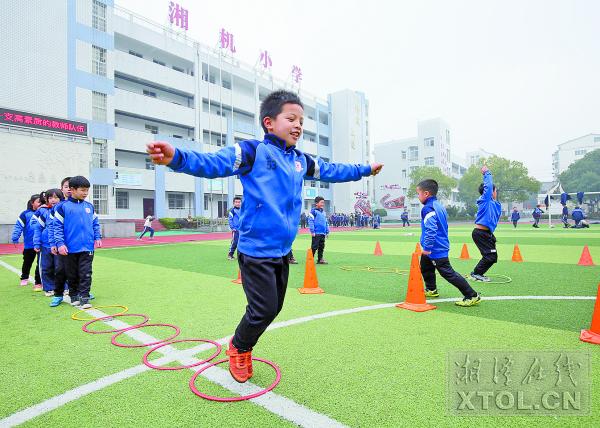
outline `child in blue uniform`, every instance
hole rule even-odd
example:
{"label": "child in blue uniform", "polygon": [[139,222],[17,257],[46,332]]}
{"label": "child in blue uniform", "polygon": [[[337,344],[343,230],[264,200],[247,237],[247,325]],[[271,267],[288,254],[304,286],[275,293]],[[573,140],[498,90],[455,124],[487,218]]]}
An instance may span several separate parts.
{"label": "child in blue uniform", "polygon": [[240,141],[215,153],[203,153],[176,148],[165,142],[155,142],[147,145],[147,151],[155,164],[167,165],[175,171],[208,178],[224,177],[238,174],[243,186],[243,200],[240,217],[238,252],[238,259],[248,304],[244,315],[237,328],[227,351],[230,373],[237,382],[246,382],[253,375],[251,351],[262,334],[281,310],[287,286],[289,269],[288,255],[297,232],[303,202],[302,187],[304,179],[332,182],[356,181],[379,172],[383,164],[357,165],[328,163],[305,154],[295,147],[302,134],[304,116],[302,102],[296,94],[286,91],[275,91],[263,100],[260,110],[261,125],[266,134],[263,141],[251,140]]}
{"label": "child in blue uniform", "polygon": [[520,214],[516,207],[513,207],[513,211],[511,214],[511,220],[513,224],[514,228],[518,227],[517,226],[517,224],[520,218]]}
{"label": "child in blue uniform", "polygon": [[[23,234],[23,241],[24,245],[22,269],[20,285],[24,287],[28,285],[29,276],[31,268],[37,256],[39,261],[39,255],[34,249],[33,239],[34,235],[34,231],[31,223],[31,219],[40,206],[40,194],[34,194],[27,203],[27,209],[20,214],[15,224],[12,235],[12,241],[15,246],[18,242],[21,234]],[[41,281],[38,264],[36,262],[35,275],[35,285],[41,284]]]}
{"label": "child in blue uniform", "polygon": [[463,295],[463,299],[455,303],[457,306],[468,307],[479,304],[481,297],[469,284],[466,279],[452,268],[448,257],[449,247],[447,215],[445,208],[437,201],[438,183],[434,180],[428,179],[420,182],[417,187],[417,195],[420,201],[424,205],[421,211],[421,227],[422,231],[420,242],[422,249],[420,264],[421,272],[426,286],[425,297],[438,297],[439,295],[436,285],[436,268],[443,278],[460,290]]}
{"label": "child in blue uniform", "polygon": [[308,223],[312,238],[311,247],[313,257],[317,251],[318,258],[316,264],[328,264],[326,260],[323,257],[325,245],[325,241],[329,234],[329,227],[326,215],[323,211],[325,202],[323,197],[317,196],[315,199],[315,207],[310,212],[308,218]]}
{"label": "child in blue uniform", "polygon": [[238,232],[240,215],[241,199],[239,196],[233,197],[233,207],[229,211],[228,219],[229,227],[232,233],[232,238],[228,254],[228,260],[234,260],[234,254],[237,248],[239,237],[239,230]]}
{"label": "child in blue uniform", "polygon": [[470,276],[473,280],[487,282],[491,280],[484,275],[497,260],[496,239],[494,232],[497,226],[501,213],[501,205],[497,200],[497,190],[494,184],[492,175],[488,168],[484,165],[481,170],[483,177],[483,182],[479,187],[480,198],[477,200],[478,210],[475,222],[475,227],[472,233],[472,238],[481,253],[482,258],[471,273]]}

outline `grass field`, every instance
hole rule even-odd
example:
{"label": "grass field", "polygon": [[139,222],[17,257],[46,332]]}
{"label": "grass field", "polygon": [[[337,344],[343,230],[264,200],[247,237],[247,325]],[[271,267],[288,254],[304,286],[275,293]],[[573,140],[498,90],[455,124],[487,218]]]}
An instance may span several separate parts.
{"label": "grass field", "polygon": [[[489,273],[508,275],[514,280],[508,284],[474,284],[485,300],[475,308],[459,308],[447,300],[437,304],[438,309],[420,314],[395,308],[391,305],[294,323],[265,332],[253,354],[274,361],[282,370],[282,380],[273,393],[333,422],[354,427],[385,426],[600,426],[600,346],[579,342],[579,330],[589,328],[595,300],[530,300],[518,296],[597,296],[600,268],[576,266],[584,245],[588,245],[596,263],[600,263],[600,228],[584,230],[540,229],[502,225],[497,231],[499,262]],[[148,314],[153,322],[175,324],[182,329],[181,338],[223,339],[232,334],[246,306],[242,287],[231,282],[237,275],[237,263],[226,261],[227,241],[208,241],[158,246],[98,250],[94,262],[94,305],[128,305],[130,312]],[[69,319],[74,310],[66,303],[55,309],[47,307],[50,299],[19,285],[16,273],[0,266],[0,426],[7,425],[7,417],[59,395],[140,364],[144,349],[123,349],[110,345],[110,335],[94,335],[81,332],[82,322]],[[446,406],[447,353],[456,350],[571,350],[591,353],[592,409],[590,416],[451,416]],[[146,370],[27,418],[23,426],[90,427],[129,426],[269,426],[294,426],[285,416],[289,408],[266,405],[269,395],[256,402],[223,403],[209,402],[193,395],[188,386],[192,370],[170,371]],[[330,264],[316,268],[325,295],[300,295],[295,289],[302,286],[309,236],[299,235],[293,249],[300,265],[292,266],[285,305],[276,322],[336,311],[404,301],[408,277],[404,275],[340,270],[340,265],[407,268],[420,232],[416,228],[334,233],[326,243],[326,258]],[[479,255],[470,238],[471,226],[451,226],[451,261],[456,270],[467,274],[477,261],[457,259],[463,243],[467,243],[472,258]],[[253,383],[263,387],[273,382],[273,371],[256,362]],[[197,387],[208,393],[232,397],[233,393],[201,377]],[[439,278],[440,298],[459,298],[459,291]],[[172,334],[170,330],[154,326],[143,331],[158,338]],[[513,244],[518,243],[525,263],[511,262]],[[3,256],[0,261],[19,269],[21,256]],[[374,257],[375,241],[379,240],[385,256]],[[515,296],[507,300],[486,300],[493,296]],[[194,343],[174,345],[178,350],[194,347]],[[213,351],[205,351],[196,355],[200,359]],[[119,337],[125,342],[134,343],[134,338]]]}

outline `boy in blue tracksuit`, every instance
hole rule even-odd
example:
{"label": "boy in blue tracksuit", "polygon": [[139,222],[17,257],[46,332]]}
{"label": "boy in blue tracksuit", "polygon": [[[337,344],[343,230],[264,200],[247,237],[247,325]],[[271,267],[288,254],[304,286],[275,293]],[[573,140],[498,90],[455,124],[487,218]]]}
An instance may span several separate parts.
{"label": "boy in blue tracksuit", "polygon": [[409,226],[410,226],[409,217],[408,211],[405,209],[401,214],[401,219],[403,223],[402,227]]}
{"label": "boy in blue tracksuit", "polygon": [[590,226],[581,221],[585,220],[585,215],[582,209],[578,206],[576,206],[576,207],[572,212],[572,217],[575,223],[576,224],[572,227],[577,229],[582,228],[588,227]]}
{"label": "boy in blue tracksuit", "polygon": [[[20,279],[20,286],[28,286],[29,275],[32,266],[37,254],[39,261],[39,256],[34,249],[34,245],[33,241],[34,235],[34,231],[30,220],[40,206],[40,194],[31,195],[31,197],[27,204],[27,209],[20,214],[15,224],[12,235],[12,241],[16,246],[22,233],[24,246],[23,255],[22,271]],[[35,286],[41,287],[41,281],[38,264],[36,262],[35,275]]]}
{"label": "boy in blue tracksuit", "polygon": [[85,201],[89,191],[90,183],[84,176],[76,176],[71,178],[69,182],[71,195],[64,203],[59,205],[55,212],[55,221],[54,231],[58,253],[65,258],[64,263],[70,291],[71,304],[86,309],[91,308],[91,304],[89,304],[92,279],[92,265],[95,246],[102,247],[99,221],[92,204]]}
{"label": "boy in blue tracksuit", "polygon": [[315,199],[315,207],[310,212],[308,216],[308,224],[312,238],[311,247],[313,257],[317,251],[318,258],[316,264],[328,264],[326,260],[324,260],[323,255],[325,245],[325,241],[329,234],[329,227],[326,214],[323,211],[325,202],[323,197],[317,196]]}
{"label": "boy in blue tracksuit", "polygon": [[472,233],[472,238],[481,253],[482,258],[475,267],[470,276],[473,280],[485,282],[491,281],[485,274],[497,260],[496,239],[494,233],[498,223],[501,213],[501,205],[497,200],[497,190],[494,184],[492,175],[488,168],[484,165],[481,170],[483,177],[483,182],[479,187],[480,198],[477,201],[478,209],[475,222],[475,227]]}
{"label": "boy in blue tracksuit", "polygon": [[437,201],[438,184],[435,180],[427,179],[418,183],[416,191],[420,202],[424,205],[421,211],[421,235],[420,242],[422,249],[420,264],[421,271],[426,287],[425,293],[426,297],[438,297],[439,293],[436,286],[436,269],[444,279],[459,289],[463,295],[463,299],[454,303],[458,306],[467,307],[479,304],[481,297],[469,284],[465,278],[454,270],[449,261],[448,254],[450,245],[448,237],[448,226],[446,209]]}
{"label": "boy in blue tracksuit", "polygon": [[229,211],[228,217],[229,227],[232,233],[232,238],[228,254],[228,260],[234,260],[234,254],[237,248],[239,237],[239,223],[241,202],[241,198],[237,196],[233,198],[233,207]]}
{"label": "boy in blue tracksuit", "polygon": [[223,177],[238,174],[243,186],[243,201],[240,217],[238,251],[238,259],[248,304],[227,351],[230,372],[236,381],[244,382],[253,376],[251,351],[261,335],[281,310],[287,286],[289,269],[288,255],[298,230],[298,225],[303,203],[302,186],[304,179],[332,182],[356,181],[379,172],[383,165],[379,164],[367,165],[333,164],[304,154],[295,147],[302,134],[304,116],[302,102],[296,94],[286,91],[275,91],[263,100],[260,110],[261,125],[266,134],[263,141],[252,140],[240,141],[215,153],[202,153],[177,149],[165,142],[155,142],[147,145],[147,151],[154,163],[166,165],[176,171],[209,178]]}
{"label": "boy in blue tracksuit", "polygon": [[513,207],[513,210],[511,214],[511,221],[513,224],[514,228],[518,227],[517,226],[517,224],[520,218],[520,214],[516,207]]}
{"label": "boy in blue tracksuit", "polygon": [[570,223],[569,225],[568,218],[569,214],[568,207],[564,204],[562,210],[562,214],[561,219],[563,223],[563,228],[570,228]]}
{"label": "boy in blue tracksuit", "polygon": [[[54,239],[54,233],[52,233],[52,229],[54,218],[52,210],[54,206],[62,200],[63,196],[60,189],[50,189],[40,194],[40,198],[41,206],[31,218],[31,223],[34,233],[33,239],[34,251],[40,253],[39,265],[43,291],[46,297],[54,296],[55,270],[55,259],[51,248],[55,246]],[[34,291],[41,291],[41,289],[34,287]]]}
{"label": "boy in blue tracksuit", "polygon": [[541,215],[545,212],[541,209],[541,205],[538,204],[534,209],[532,214],[533,220],[534,218],[534,223],[532,226],[532,227],[537,228],[539,228],[539,222],[541,218]]}

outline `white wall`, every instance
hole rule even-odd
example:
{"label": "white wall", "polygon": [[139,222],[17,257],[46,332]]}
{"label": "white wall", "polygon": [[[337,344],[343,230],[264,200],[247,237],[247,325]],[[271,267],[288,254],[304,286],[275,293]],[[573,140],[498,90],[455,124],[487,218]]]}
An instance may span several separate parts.
{"label": "white wall", "polygon": [[2,44],[0,51],[0,106],[42,114],[66,118],[68,114],[67,97],[67,1],[32,0],[25,2],[18,0],[2,0],[0,7],[0,40]]}
{"label": "white wall", "polygon": [[67,176],[83,175],[89,178],[91,153],[91,147],[89,143],[84,143],[25,134],[10,134],[0,131],[0,152],[10,156],[0,156],[0,181],[2,185],[0,189],[0,224],[13,223],[20,212],[25,209],[26,203],[30,195],[55,187],[60,187],[60,181]]}

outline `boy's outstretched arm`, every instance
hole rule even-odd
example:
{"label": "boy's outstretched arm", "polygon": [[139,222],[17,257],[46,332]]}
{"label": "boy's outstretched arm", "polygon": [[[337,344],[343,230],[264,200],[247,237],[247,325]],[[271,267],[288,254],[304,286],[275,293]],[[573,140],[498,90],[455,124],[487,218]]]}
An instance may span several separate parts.
{"label": "boy's outstretched arm", "polygon": [[183,172],[191,175],[208,178],[214,178],[231,176],[239,172],[243,173],[250,170],[254,161],[257,141],[252,141],[246,140],[224,148],[217,152],[213,153],[202,153],[194,151],[183,150],[174,148],[171,144],[159,141],[147,144],[147,152],[155,164],[163,165],[167,165],[176,172]]}
{"label": "boy's outstretched arm", "polygon": [[482,196],[481,195],[482,199],[491,200],[493,193],[493,186],[494,188],[492,173],[485,164],[481,169],[483,176],[483,182],[484,188]]}
{"label": "boy's outstretched arm", "polygon": [[370,165],[331,163],[324,162],[321,158],[314,159],[305,153],[307,164],[307,171],[304,177],[311,179],[315,179],[328,182],[338,182],[357,181],[364,177],[372,175],[376,175],[380,172],[384,165],[381,163],[374,163]]}

